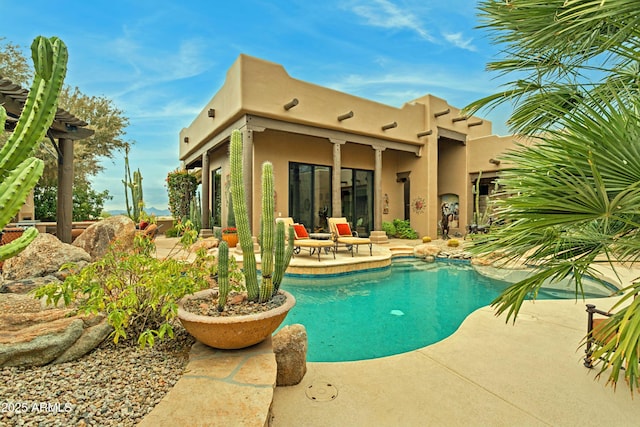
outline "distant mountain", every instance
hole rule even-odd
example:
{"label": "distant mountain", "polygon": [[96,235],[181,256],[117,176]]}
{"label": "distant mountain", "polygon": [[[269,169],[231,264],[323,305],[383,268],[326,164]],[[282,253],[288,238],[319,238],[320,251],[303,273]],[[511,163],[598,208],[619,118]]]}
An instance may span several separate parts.
{"label": "distant mountain", "polygon": [[[145,212],[151,215],[160,216],[171,216],[171,212],[167,209],[161,210],[163,209],[158,209],[154,207],[150,207],[144,209]],[[124,214],[125,215],[127,214],[126,210],[109,210],[108,212],[112,215],[120,215]]]}

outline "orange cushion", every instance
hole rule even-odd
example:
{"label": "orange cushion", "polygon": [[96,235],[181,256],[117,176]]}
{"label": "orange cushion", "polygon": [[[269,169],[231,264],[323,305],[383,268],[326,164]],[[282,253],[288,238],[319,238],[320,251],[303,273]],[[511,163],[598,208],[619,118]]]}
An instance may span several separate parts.
{"label": "orange cushion", "polygon": [[309,236],[306,229],[303,225],[299,224],[296,224],[292,227],[294,227],[295,238],[298,239],[305,239],[309,238]]}
{"label": "orange cushion", "polygon": [[336,224],[337,231],[339,236],[352,236],[352,235],[349,224],[345,223],[340,223]]}

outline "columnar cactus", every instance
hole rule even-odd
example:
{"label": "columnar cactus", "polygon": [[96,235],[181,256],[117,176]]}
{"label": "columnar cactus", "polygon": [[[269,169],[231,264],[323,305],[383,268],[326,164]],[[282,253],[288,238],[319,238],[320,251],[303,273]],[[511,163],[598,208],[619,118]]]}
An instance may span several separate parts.
{"label": "columnar cactus", "polygon": [[224,307],[225,306],[230,288],[229,283],[229,253],[227,241],[221,241],[218,248],[218,299],[217,308],[219,312],[223,311]]}
{"label": "columnar cactus", "polygon": [[[57,100],[65,77],[68,54],[65,44],[57,37],[47,38],[38,36],[31,45],[35,74],[30,91],[16,126],[5,145],[0,150],[0,230],[16,215],[41,176],[44,166],[42,161],[32,157],[35,147],[43,139],[55,116],[57,109]],[[0,260],[8,259],[23,250],[38,234],[37,228],[29,228],[17,239],[8,244],[0,246]],[[0,126],[4,129],[6,118],[6,110],[0,105]]]}
{"label": "columnar cactus", "polygon": [[[274,205],[273,168],[271,164],[267,162],[263,165],[262,188],[261,246],[262,278],[260,286],[258,283],[256,262],[244,191],[242,155],[242,136],[239,130],[233,130],[231,138],[231,148],[230,152],[232,202],[235,215],[239,241],[243,252],[243,267],[249,300],[263,302],[270,299],[277,290],[293,253],[293,233],[291,229],[289,243],[285,251],[284,226],[278,228],[279,235],[274,239]],[[276,241],[281,246],[273,248]],[[276,256],[274,269],[274,251]]]}
{"label": "columnar cactus", "polygon": [[272,280],[273,268],[274,228],[274,199],[273,176],[273,165],[269,162],[264,162],[262,169],[262,206],[261,229],[261,262],[262,284],[260,291],[260,300],[264,301],[269,299],[273,292],[273,284]]}
{"label": "columnar cactus", "polygon": [[[125,177],[122,181],[125,188],[125,198],[127,214],[134,222],[139,222],[140,214],[144,206],[142,184],[142,176],[140,170],[134,171],[132,177],[129,165],[128,150],[127,148],[125,155]],[[131,207],[129,203],[129,191],[131,194]]]}
{"label": "columnar cactus", "polygon": [[190,204],[190,212],[189,217],[194,226],[199,233],[202,228],[202,214],[200,198],[197,194],[196,196],[192,197]]}

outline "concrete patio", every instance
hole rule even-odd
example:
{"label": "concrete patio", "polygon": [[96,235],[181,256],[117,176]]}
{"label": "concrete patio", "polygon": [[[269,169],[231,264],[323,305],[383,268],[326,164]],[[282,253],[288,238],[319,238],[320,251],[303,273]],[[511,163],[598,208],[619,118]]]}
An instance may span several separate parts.
{"label": "concrete patio", "polygon": [[[586,329],[586,315],[583,302],[566,301],[541,301],[525,304],[515,325],[505,324],[504,317],[496,318],[492,309],[484,307],[469,316],[454,335],[436,344],[411,352],[386,358],[346,363],[308,363],[308,373],[298,386],[276,388],[272,408],[272,426],[531,426],[598,426],[602,425],[631,426],[640,423],[640,409],[622,380],[617,391],[605,386],[606,377],[594,382],[596,371],[582,367],[583,349],[578,347]],[[338,396],[332,400],[312,400],[307,397],[308,386],[321,387],[331,384]],[[612,299],[590,301],[606,309],[613,303]]]}

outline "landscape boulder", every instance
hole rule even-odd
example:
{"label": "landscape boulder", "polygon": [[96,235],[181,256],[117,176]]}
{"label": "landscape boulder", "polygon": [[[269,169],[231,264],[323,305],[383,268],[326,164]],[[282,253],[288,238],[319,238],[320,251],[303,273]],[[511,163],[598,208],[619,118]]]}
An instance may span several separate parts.
{"label": "landscape boulder", "polygon": [[0,281],[0,293],[26,294],[31,291],[39,287],[52,283],[61,283],[61,280],[51,274],[43,277],[35,277],[12,281]]}
{"label": "landscape boulder", "polygon": [[5,261],[3,266],[2,273],[5,282],[18,280],[29,279],[51,275],[63,280],[66,273],[59,271],[61,266],[66,263],[75,263],[80,268],[84,267],[90,260],[89,254],[84,250],[78,247],[68,244],[62,242],[53,235],[46,233],[41,233],[21,252],[17,255]]}
{"label": "landscape boulder", "polygon": [[73,315],[73,309],[63,309],[47,308],[43,309],[39,301],[28,295],[10,294],[0,294],[0,368],[12,366],[39,366],[51,363],[59,363],[76,359],[89,352],[107,338],[112,329],[108,324],[104,315],[93,316],[79,315]]}
{"label": "landscape boulder", "polygon": [[107,218],[91,225],[79,236],[74,240],[73,245],[84,250],[90,255],[91,261],[95,261],[101,258],[107,251],[111,243],[117,240],[123,249],[128,249],[133,247],[133,242],[136,232],[135,224],[129,217],[122,215]]}
{"label": "landscape boulder", "polygon": [[196,242],[192,245],[190,249],[194,252],[198,251],[200,249],[204,249],[208,251],[219,246],[219,239],[218,239],[214,237],[210,237],[208,238],[202,239]]}
{"label": "landscape boulder", "polygon": [[303,378],[307,371],[306,360],[307,350],[308,346],[307,341],[307,335],[305,327],[302,324],[286,325],[272,337],[272,342],[277,364],[277,373],[276,386],[289,386],[298,384]]}
{"label": "landscape boulder", "polygon": [[441,250],[439,247],[433,244],[420,244],[414,247],[414,255],[418,257],[435,256],[439,254]]}

